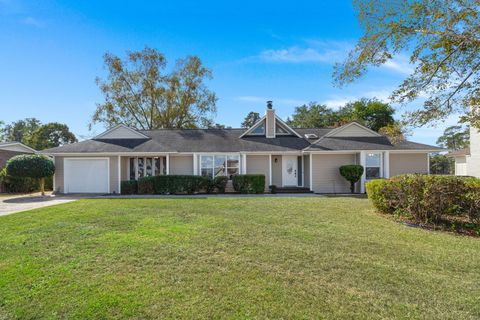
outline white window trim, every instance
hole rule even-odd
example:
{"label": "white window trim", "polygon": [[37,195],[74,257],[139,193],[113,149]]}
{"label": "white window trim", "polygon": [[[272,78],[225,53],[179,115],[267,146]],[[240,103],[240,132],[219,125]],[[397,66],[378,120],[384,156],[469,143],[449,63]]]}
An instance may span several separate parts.
{"label": "white window trim", "polygon": [[[365,181],[368,181],[384,177],[384,169],[383,158],[384,160],[383,153],[381,152],[372,152],[366,151],[365,154],[365,168],[364,166],[365,174]],[[366,174],[367,168],[367,159],[369,154],[374,154],[379,155],[379,167],[378,165],[379,171],[379,177],[377,178],[367,178]],[[368,166],[368,168],[377,168],[377,166]]]}
{"label": "white window trim", "polygon": [[[218,156],[226,156],[224,157],[233,156],[238,157],[238,165],[237,170],[238,168],[238,174],[242,174],[242,155],[237,153],[212,153],[208,154],[201,154],[199,155],[198,168],[198,175],[202,175],[202,158],[205,157],[213,157],[213,165],[212,169],[214,174],[215,166],[215,157]],[[228,168],[235,168],[226,166],[225,169],[225,174],[224,176],[228,177]],[[211,177],[214,178],[214,176]]]}

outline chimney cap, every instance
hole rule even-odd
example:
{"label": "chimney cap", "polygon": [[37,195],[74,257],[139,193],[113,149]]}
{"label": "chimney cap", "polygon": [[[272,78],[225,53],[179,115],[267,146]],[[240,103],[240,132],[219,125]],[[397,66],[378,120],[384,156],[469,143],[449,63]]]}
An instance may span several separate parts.
{"label": "chimney cap", "polygon": [[273,101],[269,100],[268,102],[267,100],[267,109],[272,109],[273,107]]}

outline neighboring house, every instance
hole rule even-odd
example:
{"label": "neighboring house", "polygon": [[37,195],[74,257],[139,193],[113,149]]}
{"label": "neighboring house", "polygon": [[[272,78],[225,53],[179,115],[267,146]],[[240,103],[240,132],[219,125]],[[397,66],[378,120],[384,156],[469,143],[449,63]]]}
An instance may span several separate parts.
{"label": "neighboring house", "polygon": [[453,151],[447,155],[455,159],[455,175],[464,176],[469,176],[480,177],[480,134],[479,130],[470,126],[470,147],[465,149]]}
{"label": "neighboring house", "polygon": [[54,180],[54,190],[64,193],[119,193],[121,180],[137,179],[143,176],[171,174],[212,176],[217,175],[231,176],[235,174],[265,174],[267,191],[270,184],[279,187],[304,187],[317,193],[349,193],[349,184],[339,173],[339,167],[348,164],[360,164],[366,168],[358,191],[363,192],[365,180],[405,173],[429,173],[429,153],[441,150],[440,148],[408,141],[392,145],[387,138],[357,123],[351,123],[335,129],[324,128],[300,129],[291,128],[277,116],[269,103],[264,117],[249,129],[168,129],[144,131],[134,130],[124,125],[117,125],[92,139],[42,151],[54,157],[56,169]]}
{"label": "neighboring house", "polygon": [[14,156],[22,154],[27,154],[36,153],[37,151],[19,142],[1,142],[0,145],[0,168],[1,170],[5,166],[7,161]]}
{"label": "neighboring house", "polygon": [[[14,156],[22,154],[27,154],[36,153],[36,150],[33,149],[19,142],[2,142],[0,145],[0,170],[4,168],[8,160]],[[4,187],[2,183],[0,183],[0,192],[5,192]]]}

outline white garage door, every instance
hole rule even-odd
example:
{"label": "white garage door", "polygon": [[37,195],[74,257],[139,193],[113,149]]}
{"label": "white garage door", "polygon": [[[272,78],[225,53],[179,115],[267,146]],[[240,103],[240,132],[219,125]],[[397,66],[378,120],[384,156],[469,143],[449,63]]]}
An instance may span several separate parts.
{"label": "white garage door", "polygon": [[64,161],[64,179],[65,193],[109,193],[109,162],[108,158],[91,159],[65,158]]}

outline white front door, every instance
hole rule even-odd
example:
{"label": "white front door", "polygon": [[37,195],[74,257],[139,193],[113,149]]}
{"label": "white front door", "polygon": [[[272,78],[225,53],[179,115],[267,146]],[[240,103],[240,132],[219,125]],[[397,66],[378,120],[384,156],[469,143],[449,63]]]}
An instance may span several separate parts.
{"label": "white front door", "polygon": [[282,178],[283,186],[298,186],[298,163],[297,156],[284,156],[286,155],[282,156]]}

